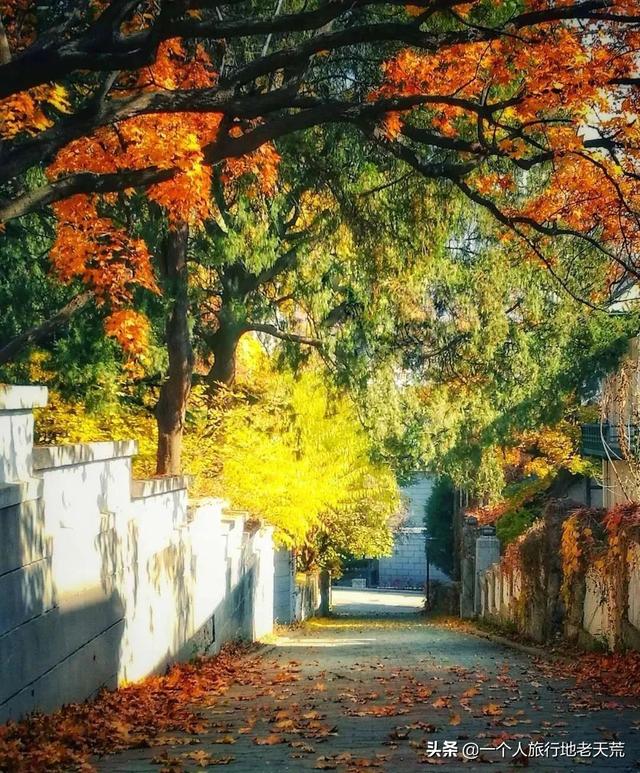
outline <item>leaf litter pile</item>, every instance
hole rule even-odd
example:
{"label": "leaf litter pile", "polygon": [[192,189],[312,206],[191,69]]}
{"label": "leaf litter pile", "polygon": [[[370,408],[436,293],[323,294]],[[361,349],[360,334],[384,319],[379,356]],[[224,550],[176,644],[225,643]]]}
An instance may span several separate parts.
{"label": "leaf litter pile", "polygon": [[[67,770],[110,770],[108,760],[101,764],[100,757],[127,750],[138,749],[150,767],[162,773],[180,773],[224,766],[245,771],[247,763],[265,756],[294,770],[335,770],[341,773],[371,773],[434,765],[459,766],[468,762],[460,753],[447,759],[431,754],[433,739],[455,741],[460,748],[470,739],[484,748],[475,763],[505,764],[498,752],[500,745],[576,739],[591,713],[600,711],[597,729],[603,739],[617,739],[618,711],[632,708],[626,701],[616,702],[566,682],[567,669],[554,663],[504,662],[494,656],[473,660],[473,668],[442,660],[442,655],[417,648],[406,662],[390,643],[386,653],[351,650],[348,655],[333,655],[313,649],[302,662],[286,659],[285,650],[274,660],[267,661],[255,647],[230,645],[217,656],[175,666],[164,676],[153,677],[115,692],[104,692],[93,702],[70,706],[52,715],[38,716],[0,728],[0,771],[31,773]],[[584,685],[605,656],[592,656],[578,660],[573,668],[584,670]],[[609,655],[611,672],[636,660]],[[528,766],[529,759],[523,755],[508,761],[512,767]],[[639,731],[640,721],[625,723]],[[571,712],[571,727],[565,718]]]}
{"label": "leaf litter pile", "polygon": [[[216,656],[173,666],[166,675],[151,677],[116,691],[104,691],[93,701],[69,705],[50,715],[35,714],[23,721],[0,726],[0,771],[33,773],[72,769],[91,771],[89,756],[111,754],[127,749],[188,743],[191,735],[197,742],[197,735],[207,729],[207,725],[194,707],[195,702],[224,694],[237,681],[260,681],[260,659],[253,652],[255,648],[232,645],[226,647]],[[187,734],[187,738],[167,735],[178,731]],[[193,759],[197,760],[197,752],[192,752]]]}

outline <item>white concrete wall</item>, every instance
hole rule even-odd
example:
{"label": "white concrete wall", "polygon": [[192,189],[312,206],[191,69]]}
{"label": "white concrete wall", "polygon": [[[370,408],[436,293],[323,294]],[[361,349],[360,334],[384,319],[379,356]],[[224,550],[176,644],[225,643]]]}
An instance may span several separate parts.
{"label": "white concrete wall", "polygon": [[619,460],[612,462],[603,459],[603,506],[609,510],[617,505],[640,500],[640,490],[637,479],[628,462]]}
{"label": "white concrete wall", "polygon": [[611,644],[610,632],[609,606],[607,602],[607,590],[606,585],[598,571],[592,568],[587,571],[586,578],[586,590],[583,608],[583,616],[582,625],[585,631],[597,640],[607,644]]}
{"label": "white concrete wall", "polygon": [[296,559],[294,551],[286,548],[280,548],[275,553],[274,594],[273,602],[274,606],[274,622],[285,625],[303,621],[318,614],[321,604],[319,572],[296,573]]}
{"label": "white concrete wall", "polygon": [[295,621],[295,598],[296,594],[295,573],[295,559],[293,551],[285,548],[279,548],[275,554],[274,597],[274,620],[281,624],[289,624]]}
{"label": "white concrete wall", "polygon": [[634,545],[629,548],[628,556],[629,564],[628,606],[628,617],[629,621],[636,629],[640,630],[640,545]]}
{"label": "white concrete wall", "polygon": [[113,687],[163,669],[171,662],[205,651],[215,652],[224,641],[239,637],[257,639],[271,632],[273,623],[273,545],[271,529],[248,529],[243,514],[226,514],[223,500],[188,501],[185,477],[131,481],[131,458],[137,449],[132,442],[86,444],[33,449],[33,423],[30,406],[45,404],[46,392],[36,388],[0,388],[0,722],[35,710],[50,711],[64,703],[90,697],[102,686]]}
{"label": "white concrete wall", "polygon": [[321,599],[320,576],[318,571],[314,572],[300,573],[296,575],[295,582],[294,611],[294,622],[302,622],[317,615],[321,606]]}

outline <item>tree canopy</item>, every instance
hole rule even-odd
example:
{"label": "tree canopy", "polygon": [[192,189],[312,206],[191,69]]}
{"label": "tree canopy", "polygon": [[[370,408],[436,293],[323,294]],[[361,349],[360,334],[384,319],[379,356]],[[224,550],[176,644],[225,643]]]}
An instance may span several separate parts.
{"label": "tree canopy", "polygon": [[[218,416],[212,404],[234,389],[237,351],[248,334],[270,353],[249,392],[252,402],[227,404],[226,424],[239,445],[224,461],[236,499],[265,514],[292,540],[320,538],[329,514],[344,508],[363,481],[376,478],[388,505],[393,500],[385,475],[428,467],[491,501],[508,482],[514,448],[538,459],[535,474],[577,464],[570,438],[580,403],[597,378],[617,361],[638,320],[632,312],[618,317],[605,313],[638,275],[638,5],[624,0],[422,0],[407,6],[394,0],[285,1],[274,8],[261,0],[8,0],[0,13],[0,297],[14,299],[9,310],[0,305],[0,364],[58,382],[63,400],[79,400],[85,410],[109,383],[116,401],[157,437],[156,473],[180,472],[182,435],[199,411]],[[326,421],[341,426],[359,460],[347,497],[335,482],[343,472],[320,460],[334,452]],[[300,482],[316,467],[314,491],[299,525],[277,477],[286,468]],[[243,457],[247,466],[262,460],[270,485],[254,488],[241,478]],[[364,519],[384,543],[381,513],[361,502]],[[280,465],[272,469],[265,450],[270,433],[277,433]],[[333,524],[334,555],[340,554],[340,524]],[[209,447],[212,471],[224,454]]]}

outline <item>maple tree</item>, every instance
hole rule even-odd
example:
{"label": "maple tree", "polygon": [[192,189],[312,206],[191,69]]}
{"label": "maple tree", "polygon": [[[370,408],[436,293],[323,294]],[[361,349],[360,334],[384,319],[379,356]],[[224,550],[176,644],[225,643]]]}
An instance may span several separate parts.
{"label": "maple tree", "polygon": [[[349,121],[428,176],[447,178],[525,237],[528,228],[543,236],[600,229],[606,241],[633,240],[635,65],[633,58],[636,15],[633,4],[599,0],[568,4],[421,3],[407,8],[392,2],[338,3],[271,16],[259,5],[233,4],[222,13],[199,2],[157,4],[115,1],[81,9],[76,17],[67,19],[63,2],[43,16],[32,3],[8,3],[2,85],[5,138],[28,132],[39,132],[29,140],[14,142],[5,150],[4,179],[14,178],[39,160],[50,158],[81,137],[90,139],[111,127],[137,120],[154,136],[156,119],[168,129],[178,113],[194,126],[191,150],[204,165],[237,159],[284,135],[328,121]],[[155,152],[137,153],[134,164],[68,167],[66,176],[14,198],[3,209],[3,220],[81,191],[124,190],[136,185],[154,187],[174,176],[180,179],[189,163],[193,177],[206,177],[206,172],[194,169],[187,146],[158,144]],[[546,184],[523,205],[498,212],[490,193],[521,186],[516,174],[548,163],[555,161]],[[80,72],[89,72],[91,88],[73,89],[74,109],[66,116],[67,102],[41,89],[53,81],[71,81]],[[177,79],[167,60],[185,49],[181,41],[194,43],[195,54],[184,77]],[[31,36],[14,19],[20,9],[33,15]],[[150,68],[160,77],[152,83],[141,74]],[[58,120],[45,116],[46,104],[53,105]],[[598,115],[615,106],[613,119]],[[634,265],[612,254],[626,270]],[[361,63],[365,50],[375,65]],[[382,122],[383,136],[376,135],[375,122]],[[84,99],[90,108],[83,112],[76,103]],[[267,37],[263,47],[246,44]],[[347,86],[341,75],[353,71]],[[173,209],[183,207],[180,200],[172,199]],[[211,77],[214,67],[223,77]]]}

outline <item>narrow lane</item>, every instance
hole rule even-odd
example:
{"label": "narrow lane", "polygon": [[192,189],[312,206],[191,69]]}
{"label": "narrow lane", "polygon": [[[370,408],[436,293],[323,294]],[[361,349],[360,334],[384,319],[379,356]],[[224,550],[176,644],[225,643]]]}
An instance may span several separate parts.
{"label": "narrow lane", "polygon": [[[254,773],[261,770],[287,771],[336,770],[346,773],[412,773],[432,764],[467,770],[517,770],[524,767],[550,771],[581,770],[586,763],[593,770],[637,771],[640,758],[640,714],[632,701],[593,695],[573,689],[571,683],[546,676],[528,656],[465,633],[426,622],[417,616],[391,619],[340,618],[311,622],[306,628],[285,635],[253,657],[248,657],[243,682],[198,707],[203,717],[202,731],[190,736],[178,734],[153,748],[138,749],[97,761],[98,770],[131,773],[162,770],[168,773],[224,767],[235,773]],[[531,740],[544,756],[528,757],[517,749],[530,750]]]}

